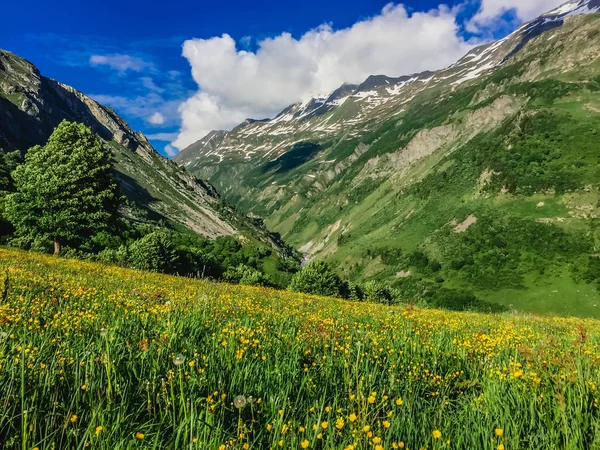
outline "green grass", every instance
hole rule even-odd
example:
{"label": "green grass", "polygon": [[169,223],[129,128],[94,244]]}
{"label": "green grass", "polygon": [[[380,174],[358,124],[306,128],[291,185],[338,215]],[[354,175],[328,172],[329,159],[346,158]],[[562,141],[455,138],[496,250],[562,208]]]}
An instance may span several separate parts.
{"label": "green grass", "polygon": [[596,448],[600,447],[599,374],[600,323],[592,320],[526,316],[474,314],[350,302],[258,288],[211,283],[0,249],[0,399],[0,438],[5,449],[237,449],[340,449],[371,450],[407,448],[496,450],[501,445],[508,449],[540,450]]}

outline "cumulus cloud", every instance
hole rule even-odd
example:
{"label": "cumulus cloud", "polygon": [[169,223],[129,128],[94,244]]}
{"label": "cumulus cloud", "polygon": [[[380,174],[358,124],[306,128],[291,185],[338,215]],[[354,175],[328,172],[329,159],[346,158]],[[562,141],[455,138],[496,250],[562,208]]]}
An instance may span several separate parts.
{"label": "cumulus cloud", "polygon": [[93,66],[106,66],[116,70],[121,74],[123,74],[129,71],[139,72],[144,70],[153,68],[153,64],[148,62],[141,58],[125,54],[118,54],[108,54],[104,55],[94,54],[89,57],[89,63]]}
{"label": "cumulus cloud", "polygon": [[494,23],[499,17],[508,12],[515,12],[520,21],[528,21],[563,4],[567,0],[482,0],[479,10],[475,16],[469,21],[467,29],[472,32],[477,32],[494,25]]}
{"label": "cumulus cloud", "polygon": [[297,39],[288,33],[259,41],[255,52],[239,49],[233,39],[227,34],[209,39],[195,39],[186,41],[183,46],[183,55],[190,63],[193,77],[198,86],[198,91],[180,106],[182,126],[179,136],[172,144],[179,148],[183,148],[201,138],[214,129],[229,129],[249,117],[256,118],[271,117],[290,104],[332,91],[344,83],[360,83],[371,74],[383,74],[397,76],[443,67],[456,61],[473,46],[461,36],[456,17],[459,11],[442,5],[429,11],[411,13],[402,5],[389,4],[376,16],[361,21],[346,29],[336,30],[326,24],[309,31]]}
{"label": "cumulus cloud", "polygon": [[155,112],[150,117],[149,116],[147,120],[150,124],[157,125],[161,125],[165,123],[165,119],[163,115],[159,112]]}

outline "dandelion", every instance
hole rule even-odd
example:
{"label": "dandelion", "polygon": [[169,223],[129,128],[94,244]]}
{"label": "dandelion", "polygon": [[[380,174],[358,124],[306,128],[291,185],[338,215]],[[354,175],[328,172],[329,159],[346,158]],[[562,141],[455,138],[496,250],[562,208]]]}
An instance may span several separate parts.
{"label": "dandelion", "polygon": [[377,444],[381,443],[382,439],[380,437],[376,436],[377,437],[374,437],[372,441],[373,441],[374,444]]}
{"label": "dandelion", "polygon": [[139,440],[143,440],[145,437],[145,435],[144,434],[140,432],[136,432],[135,434],[135,438]]}
{"label": "dandelion", "polygon": [[328,427],[328,423],[327,421],[323,421],[321,424],[321,426],[323,429],[327,429]]}
{"label": "dandelion", "polygon": [[71,423],[76,423],[78,419],[78,416],[76,414],[72,414],[69,419]]}
{"label": "dandelion", "polygon": [[497,450],[505,450],[505,448],[503,444],[502,443],[497,446]]}
{"label": "dandelion", "polygon": [[101,426],[97,426],[95,429],[95,434],[98,435],[103,431],[103,427]]}
{"label": "dandelion", "polygon": [[344,419],[340,417],[341,418],[338,418],[335,425],[336,429],[340,430],[344,427],[345,423]]}
{"label": "dandelion", "polygon": [[498,438],[499,437],[503,436],[504,430],[501,428],[496,428],[495,430],[495,434]]}
{"label": "dandelion", "polygon": [[400,398],[396,399],[395,402],[396,406],[401,406],[403,404],[403,400]]}
{"label": "dandelion", "polygon": [[185,359],[183,355],[179,354],[173,358],[173,364],[177,366],[182,366],[185,361]]}
{"label": "dandelion", "polygon": [[391,425],[392,424],[388,421],[386,420],[382,422],[383,427],[387,429],[389,429]]}
{"label": "dandelion", "polygon": [[235,408],[240,409],[244,408],[247,404],[247,400],[243,395],[239,395],[234,398],[233,403],[235,407]]}
{"label": "dandelion", "polygon": [[86,391],[87,389],[87,385],[85,384],[81,386],[81,390]]}
{"label": "dandelion", "polygon": [[348,418],[350,421],[351,422],[355,422],[357,418],[356,414],[352,413],[351,413]]}
{"label": "dandelion", "polygon": [[432,432],[433,436],[434,439],[438,439],[441,438],[442,434],[439,430],[435,430]]}
{"label": "dandelion", "polygon": [[308,448],[310,443],[309,442],[309,441],[305,439],[301,442],[300,446],[302,449],[306,449]]}

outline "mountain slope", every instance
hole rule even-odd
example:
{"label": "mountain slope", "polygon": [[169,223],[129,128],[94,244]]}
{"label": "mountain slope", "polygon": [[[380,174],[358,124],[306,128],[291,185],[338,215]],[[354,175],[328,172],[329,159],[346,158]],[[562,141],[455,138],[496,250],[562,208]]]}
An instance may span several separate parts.
{"label": "mountain slope", "polygon": [[9,52],[0,50],[0,151],[25,150],[36,144],[44,144],[55,127],[64,119],[86,124],[109,144],[113,152],[117,176],[129,201],[124,210],[125,214],[136,220],[155,222],[163,219],[200,235],[211,238],[243,234],[278,247],[280,243],[258,221],[247,218],[225,204],[211,185],[198,179],[155,151],[143,134],[134,132],[112,109],[105,107],[71,87],[41,75],[33,64]]}
{"label": "mountain slope", "polygon": [[454,65],[442,70],[397,78],[373,75],[360,86],[345,86],[333,94],[291,106],[271,121],[243,123],[225,137],[219,146],[203,153],[187,152],[180,165],[195,159],[195,173],[210,180],[224,196],[243,210],[264,216],[268,225],[302,250],[307,258],[326,258],[353,280],[379,279],[391,282],[409,298],[443,295],[469,295],[530,310],[597,315],[600,311],[597,288],[600,244],[600,146],[600,39],[600,4],[594,0],[571,2],[523,26],[505,39],[474,49]]}

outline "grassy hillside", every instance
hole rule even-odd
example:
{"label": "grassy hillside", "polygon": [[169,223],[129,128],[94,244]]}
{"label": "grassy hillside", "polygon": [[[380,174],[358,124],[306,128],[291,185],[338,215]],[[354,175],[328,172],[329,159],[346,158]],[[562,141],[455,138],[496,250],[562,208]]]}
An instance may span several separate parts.
{"label": "grassy hillside", "polygon": [[419,449],[589,449],[600,448],[599,390],[600,323],[594,320],[514,315],[484,315],[356,303],[269,290],[178,278],[0,249],[0,441],[5,449],[92,448],[96,449],[157,448],[240,449]]}

